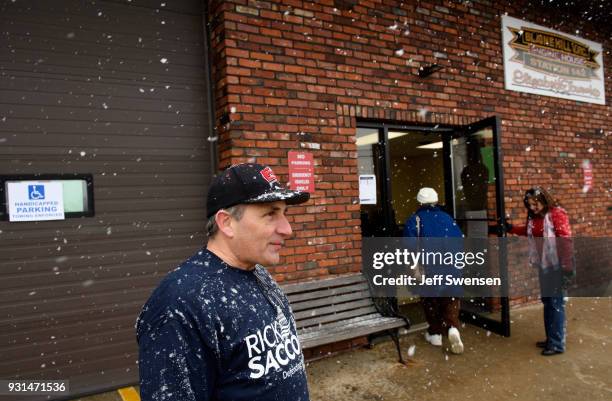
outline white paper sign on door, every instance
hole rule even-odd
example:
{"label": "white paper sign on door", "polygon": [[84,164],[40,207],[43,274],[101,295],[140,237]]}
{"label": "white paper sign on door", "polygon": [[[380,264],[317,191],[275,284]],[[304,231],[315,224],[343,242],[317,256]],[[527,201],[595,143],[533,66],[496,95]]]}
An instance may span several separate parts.
{"label": "white paper sign on door", "polygon": [[360,204],[377,204],[376,181],[376,175],[359,175],[359,190]]}

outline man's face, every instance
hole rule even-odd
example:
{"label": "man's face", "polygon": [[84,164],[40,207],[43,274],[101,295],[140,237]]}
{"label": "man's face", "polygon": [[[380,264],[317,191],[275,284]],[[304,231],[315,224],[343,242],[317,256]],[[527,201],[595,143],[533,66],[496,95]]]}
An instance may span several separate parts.
{"label": "man's face", "polygon": [[285,240],[291,236],[292,230],[286,216],[287,207],[284,201],[277,202],[245,205],[243,216],[240,220],[232,219],[231,223],[234,233],[232,241],[232,250],[240,265],[235,267],[251,268],[256,264],[268,266],[278,263],[280,258],[279,252],[283,245]]}

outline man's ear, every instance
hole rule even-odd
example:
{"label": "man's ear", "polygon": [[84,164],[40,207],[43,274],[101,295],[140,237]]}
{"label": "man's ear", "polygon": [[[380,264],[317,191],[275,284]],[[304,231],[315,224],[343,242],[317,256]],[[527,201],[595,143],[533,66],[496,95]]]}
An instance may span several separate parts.
{"label": "man's ear", "polygon": [[232,225],[232,216],[224,210],[222,209],[217,212],[215,216],[215,220],[219,230],[226,236],[230,238],[234,238],[234,231]]}

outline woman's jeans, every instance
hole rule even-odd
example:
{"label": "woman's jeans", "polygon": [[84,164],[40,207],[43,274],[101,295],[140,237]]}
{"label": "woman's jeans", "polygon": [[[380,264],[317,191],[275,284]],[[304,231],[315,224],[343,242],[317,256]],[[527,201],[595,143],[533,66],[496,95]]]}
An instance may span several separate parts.
{"label": "woman's jeans", "polygon": [[544,323],[546,335],[547,348],[562,352],[565,351],[565,305],[564,296],[558,297],[542,297],[541,299],[544,305]]}
{"label": "woman's jeans", "polygon": [[544,306],[544,323],[546,336],[547,348],[562,352],[565,351],[565,299],[564,301],[565,291],[562,285],[562,270],[558,268],[540,269],[539,280],[540,278],[541,299]]}

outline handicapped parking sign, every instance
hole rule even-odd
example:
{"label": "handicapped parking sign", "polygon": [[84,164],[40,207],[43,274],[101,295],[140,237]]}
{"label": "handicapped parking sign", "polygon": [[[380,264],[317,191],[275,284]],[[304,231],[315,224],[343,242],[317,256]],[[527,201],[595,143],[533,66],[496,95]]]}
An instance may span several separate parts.
{"label": "handicapped parking sign", "polygon": [[28,185],[28,194],[29,200],[44,200],[45,198],[45,186],[43,185]]}
{"label": "handicapped parking sign", "polygon": [[63,186],[61,182],[55,181],[26,181],[10,182],[7,182],[7,199],[9,220],[13,222],[20,221],[31,221],[62,220],[65,218],[63,193]]}

